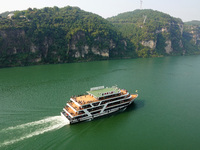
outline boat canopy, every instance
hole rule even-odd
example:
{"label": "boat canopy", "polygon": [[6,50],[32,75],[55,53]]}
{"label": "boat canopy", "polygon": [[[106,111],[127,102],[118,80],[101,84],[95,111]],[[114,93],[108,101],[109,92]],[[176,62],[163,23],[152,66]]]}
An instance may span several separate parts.
{"label": "boat canopy", "polygon": [[101,86],[101,87],[90,88],[93,90],[87,91],[88,94],[96,98],[104,97],[107,96],[119,93],[121,91],[115,86],[108,88],[109,87],[103,88],[101,88],[105,86]]}

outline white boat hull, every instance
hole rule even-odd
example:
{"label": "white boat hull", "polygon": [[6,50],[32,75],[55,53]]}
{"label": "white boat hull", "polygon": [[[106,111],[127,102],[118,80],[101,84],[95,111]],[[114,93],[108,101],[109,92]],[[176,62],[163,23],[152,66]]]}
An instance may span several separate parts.
{"label": "white boat hull", "polygon": [[77,118],[71,119],[69,119],[65,114],[64,116],[65,112],[63,112],[65,111],[61,112],[61,116],[65,117],[63,118],[66,119],[67,122],[71,122],[69,123],[72,124],[85,121],[90,121],[97,118],[110,114],[116,112],[120,110],[124,110],[123,111],[134,101],[132,101],[126,104],[127,105],[120,106],[116,108],[111,109],[106,111],[101,112],[103,113],[98,113],[91,116],[87,116],[82,118],[76,119]]}

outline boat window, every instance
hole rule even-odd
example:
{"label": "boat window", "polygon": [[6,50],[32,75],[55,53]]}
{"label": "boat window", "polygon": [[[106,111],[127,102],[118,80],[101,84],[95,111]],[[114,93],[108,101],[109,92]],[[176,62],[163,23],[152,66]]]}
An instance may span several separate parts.
{"label": "boat window", "polygon": [[83,116],[78,116],[74,118],[77,119],[82,118],[88,116],[86,115],[81,115]]}
{"label": "boat window", "polygon": [[95,106],[99,105],[100,102],[96,102],[98,103],[94,103],[91,105]]}
{"label": "boat window", "polygon": [[102,107],[104,106],[100,106],[98,107],[93,108],[87,110],[90,112],[93,111],[100,109],[104,108]]}
{"label": "boat window", "polygon": [[91,107],[90,103],[89,105],[86,105],[82,106],[83,109]]}
{"label": "boat window", "polygon": [[78,114],[83,114],[85,112],[83,111],[79,111]]}
{"label": "boat window", "polygon": [[125,104],[119,105],[107,108],[106,110],[105,108],[105,111],[109,110],[123,106],[125,106],[129,104],[127,103]]}
{"label": "boat window", "polygon": [[101,112],[99,111],[95,111],[97,112],[93,112],[90,114],[96,114]]}

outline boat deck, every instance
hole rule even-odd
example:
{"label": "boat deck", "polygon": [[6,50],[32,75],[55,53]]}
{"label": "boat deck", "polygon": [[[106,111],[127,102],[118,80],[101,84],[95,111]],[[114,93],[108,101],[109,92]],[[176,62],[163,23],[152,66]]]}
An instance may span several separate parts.
{"label": "boat deck", "polygon": [[[74,97],[72,98],[81,105],[83,105],[95,102],[102,101],[90,95],[82,95],[84,96]],[[122,95],[123,95],[127,94],[127,90],[121,89],[123,90],[120,90]],[[79,107],[74,104],[73,107],[77,109],[75,110],[81,110]],[[111,97],[108,98],[110,98],[117,97],[115,96]],[[107,99],[103,99],[101,100],[105,100]]]}
{"label": "boat deck", "polygon": [[127,94],[127,90],[122,89],[120,90],[123,95]]}
{"label": "boat deck", "polygon": [[77,113],[73,111],[70,107],[65,107],[66,110],[73,116],[79,115]]}
{"label": "boat deck", "polygon": [[82,96],[81,96],[73,98],[73,99],[81,105],[82,105],[95,102],[98,101],[99,101],[99,100],[89,95],[84,95]]}
{"label": "boat deck", "polygon": [[[76,96],[72,97],[72,99],[82,106],[83,105],[84,105],[100,101],[104,100],[109,99],[120,96],[120,95],[124,95],[128,93],[127,90],[123,89],[120,89],[120,94],[116,96],[117,95],[114,95],[108,98],[99,100],[99,99],[96,98],[88,94],[88,95],[77,96],[76,98]],[[77,113],[83,113],[81,112],[75,112],[78,111],[79,111],[83,109],[82,107],[77,106],[77,104],[72,101],[67,103],[74,108],[76,111],[73,110],[73,109],[67,106],[65,108],[68,112],[69,113],[74,117],[80,114]],[[130,99],[128,100],[130,101],[136,98],[137,98],[138,95],[136,94],[132,94]]]}

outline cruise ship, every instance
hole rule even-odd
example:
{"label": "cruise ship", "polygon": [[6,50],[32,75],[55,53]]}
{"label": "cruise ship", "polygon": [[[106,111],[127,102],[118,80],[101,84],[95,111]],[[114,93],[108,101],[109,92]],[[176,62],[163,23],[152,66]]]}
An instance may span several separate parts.
{"label": "cruise ship", "polygon": [[68,102],[67,101],[66,105],[61,113],[61,117],[62,116],[71,124],[77,123],[79,122],[92,120],[92,119],[106,115],[117,111],[126,109],[138,96],[138,94],[130,94],[127,90],[123,89],[121,89],[116,86],[108,87],[101,86],[97,87],[94,87],[89,90],[91,91],[87,91],[87,94],[75,96],[72,96]]}

